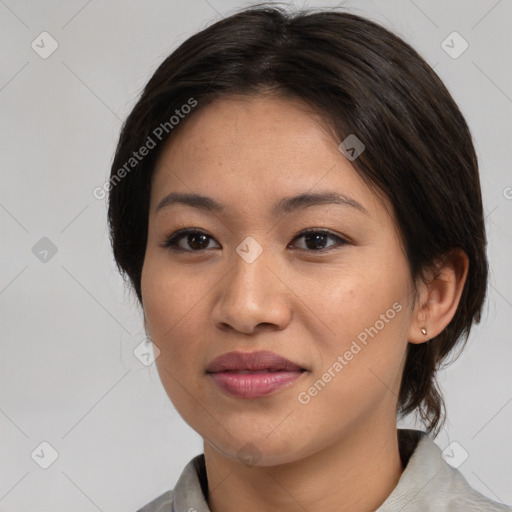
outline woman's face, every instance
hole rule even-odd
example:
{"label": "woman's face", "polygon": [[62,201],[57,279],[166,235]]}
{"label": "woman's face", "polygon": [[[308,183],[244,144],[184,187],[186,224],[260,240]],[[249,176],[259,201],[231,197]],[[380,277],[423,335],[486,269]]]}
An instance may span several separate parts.
{"label": "woman's face", "polygon": [[[382,426],[395,425],[396,404],[413,311],[412,288],[408,264],[397,235],[391,205],[384,206],[357,174],[318,118],[301,101],[259,96],[252,98],[218,100],[193,115],[164,149],[156,168],[152,183],[148,238],[142,277],[142,297],[148,332],[161,353],[156,362],[164,388],[182,418],[212,446],[229,458],[252,459],[254,464],[265,465],[293,462],[358,433],[369,434]],[[208,196],[201,201],[172,200],[171,194]],[[217,357],[234,352],[242,353],[222,364],[211,366]],[[176,237],[166,244],[178,230],[194,229],[201,233]],[[293,363],[288,368],[268,351]],[[250,361],[244,354],[266,351]]]}

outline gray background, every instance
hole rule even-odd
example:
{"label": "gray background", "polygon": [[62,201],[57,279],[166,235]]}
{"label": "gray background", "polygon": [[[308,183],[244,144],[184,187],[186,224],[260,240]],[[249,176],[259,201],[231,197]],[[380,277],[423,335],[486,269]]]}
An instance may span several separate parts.
{"label": "gray background", "polygon": [[[235,0],[145,1],[29,1],[0,0],[1,67],[0,72],[1,151],[0,216],[1,237],[0,284],[1,345],[0,374],[0,511],[132,511],[174,485],[185,463],[202,450],[200,438],[178,416],[161,386],[154,364],[146,368],[131,352],[145,338],[139,309],[116,271],[107,238],[105,201],[94,199],[92,191],[106,180],[120,126],[152,72],[165,56],[191,34],[247,3]],[[512,68],[510,60],[512,7],[511,0],[453,1],[400,0],[344,2],[352,12],[368,16],[398,33],[420,51],[448,86],[471,127],[480,160],[492,276],[483,322],[473,331],[467,351],[440,377],[449,410],[447,426],[435,441],[443,448],[456,440],[470,455],[459,468],[473,487],[496,500],[512,503],[512,403],[511,346],[512,282],[509,265],[512,252],[512,174],[510,170]],[[444,51],[440,43],[455,30],[469,43],[469,48],[455,60]],[[44,60],[30,45],[45,30],[58,42],[58,49]],[[40,461],[50,456],[40,442],[47,441],[59,454],[49,469],[42,469],[30,455],[35,449]],[[296,2],[296,6],[333,6],[338,2]],[[46,236],[58,251],[53,255],[47,241],[38,242]]]}

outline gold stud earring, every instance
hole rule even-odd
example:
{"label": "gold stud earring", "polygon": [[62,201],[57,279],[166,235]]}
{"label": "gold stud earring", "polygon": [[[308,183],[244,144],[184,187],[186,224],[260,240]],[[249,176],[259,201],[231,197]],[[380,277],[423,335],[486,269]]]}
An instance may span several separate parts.
{"label": "gold stud earring", "polygon": [[421,330],[422,334],[426,336],[427,334],[427,330],[425,328],[421,328]]}

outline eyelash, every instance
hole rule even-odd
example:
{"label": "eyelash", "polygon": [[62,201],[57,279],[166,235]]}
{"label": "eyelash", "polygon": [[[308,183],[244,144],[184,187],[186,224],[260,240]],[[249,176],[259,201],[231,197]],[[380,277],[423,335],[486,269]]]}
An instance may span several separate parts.
{"label": "eyelash", "polygon": [[[162,247],[171,249],[172,251],[186,253],[201,253],[208,249],[193,250],[184,249],[177,246],[180,240],[189,235],[204,235],[213,241],[213,238],[205,232],[198,229],[190,228],[188,229],[182,229],[177,231],[167,238]],[[309,228],[302,231],[295,236],[290,243],[290,244],[304,236],[310,234],[318,234],[325,235],[332,239],[336,239],[338,243],[332,245],[327,248],[319,249],[318,250],[303,248],[297,250],[306,251],[312,253],[325,253],[335,248],[349,244],[349,241],[335,234],[328,230],[313,228]]]}

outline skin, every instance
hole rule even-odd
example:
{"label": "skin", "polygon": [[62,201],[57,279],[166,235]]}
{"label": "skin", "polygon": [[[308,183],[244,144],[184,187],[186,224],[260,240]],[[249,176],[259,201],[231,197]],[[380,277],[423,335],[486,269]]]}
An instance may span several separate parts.
{"label": "skin", "polygon": [[[161,153],[152,182],[148,240],[141,282],[146,329],[161,352],[156,362],[164,388],[183,419],[203,437],[209,490],[208,503],[213,512],[250,511],[374,511],[393,490],[402,472],[396,433],[397,396],[408,343],[422,343],[441,332],[454,315],[467,273],[467,257],[460,251],[439,267],[436,279],[418,284],[416,299],[407,260],[398,237],[392,205],[367,187],[338,148],[339,142],[321,119],[299,100],[264,95],[218,100],[190,116]],[[219,389],[205,370],[215,357],[231,351],[271,350],[307,369],[293,384],[269,396],[251,400],[229,396]],[[306,405],[298,400],[299,393],[308,390],[350,347],[353,341],[398,302],[402,308],[345,366]],[[282,198],[306,192],[339,192],[359,202],[367,212],[341,204],[317,205],[273,217],[270,206]],[[206,212],[188,205],[175,204],[157,211],[157,204],[172,191],[208,195],[225,206],[225,212]],[[185,236],[178,244],[189,251],[176,252],[163,245],[170,235],[182,228],[199,228],[209,236],[199,246]],[[326,229],[349,242],[344,245],[330,236],[308,247],[304,237],[294,239],[305,228]],[[248,235],[259,243],[263,252],[249,264],[235,250]],[[240,450],[254,454],[250,462],[240,460]]]}

